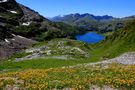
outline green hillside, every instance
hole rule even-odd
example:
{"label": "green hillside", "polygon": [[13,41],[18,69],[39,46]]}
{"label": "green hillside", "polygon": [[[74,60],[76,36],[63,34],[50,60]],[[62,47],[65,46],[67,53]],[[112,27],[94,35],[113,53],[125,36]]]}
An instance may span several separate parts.
{"label": "green hillside", "polygon": [[[60,55],[70,55],[72,54],[73,57],[79,57],[74,59],[76,60],[72,60],[64,61],[60,59],[56,59],[52,58],[48,59],[44,58],[39,59],[37,58],[33,60],[33,59],[28,61],[16,62],[5,62],[1,64],[0,65],[1,69],[17,69],[15,68],[19,65],[20,67],[21,65],[20,69],[24,69],[25,68],[21,66],[26,66],[29,68],[31,67],[38,68],[44,68],[49,66],[43,66],[49,63],[50,66],[48,67],[55,67],[60,65],[63,66],[65,65],[68,66],[78,64],[94,62],[111,58],[113,58],[127,52],[135,51],[135,36],[135,31],[134,33],[135,27],[135,20],[128,22],[127,23],[126,27],[120,30],[114,31],[116,32],[109,33],[105,40],[97,44],[89,45],[90,48],[87,48],[87,45],[84,44],[80,42],[74,40],[66,39],[55,39],[45,43],[45,42],[37,44],[37,45],[33,47],[36,48],[44,46],[49,47],[49,49],[46,49],[53,52],[57,52],[57,56]],[[88,51],[89,49],[90,56],[88,59],[84,58],[78,59],[81,57],[79,51],[75,52],[75,50],[71,52],[70,49],[66,49],[66,47],[73,47],[71,46],[75,47],[80,48],[85,51]],[[20,55],[22,54],[18,55],[22,58],[25,55]],[[18,56],[14,56],[14,58],[18,58]],[[63,44],[60,45],[58,44],[62,42]],[[35,66],[35,61],[38,66]],[[55,55],[56,53],[52,54],[50,55]],[[57,62],[56,64],[53,62]],[[63,65],[61,64],[63,63],[65,64]],[[25,57],[27,55],[26,53]],[[36,52],[37,53],[40,51]],[[16,63],[15,65],[13,64]],[[66,45],[65,43],[66,41]],[[63,62],[67,62],[65,63]],[[46,55],[45,56],[46,58]]]}
{"label": "green hillside", "polygon": [[123,29],[115,31],[109,34],[107,35],[109,36],[106,36],[105,40],[96,45],[94,50],[92,52],[94,55],[101,56],[102,59],[108,58],[112,58],[117,56],[123,53],[128,52],[135,51],[135,46],[134,48],[135,44],[135,20],[131,20],[133,21],[128,21],[126,24],[126,25]]}

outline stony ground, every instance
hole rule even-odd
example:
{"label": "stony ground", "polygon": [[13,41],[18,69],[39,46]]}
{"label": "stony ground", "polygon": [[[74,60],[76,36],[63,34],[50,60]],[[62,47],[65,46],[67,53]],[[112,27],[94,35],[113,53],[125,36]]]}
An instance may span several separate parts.
{"label": "stony ground", "polygon": [[105,63],[117,63],[121,64],[132,65],[132,64],[135,65],[135,52],[128,52],[130,53],[126,53],[120,56],[109,60],[103,61]]}
{"label": "stony ground", "polygon": [[101,61],[101,62],[90,63],[86,64],[80,64],[73,66],[70,67],[80,67],[81,66],[86,67],[99,65],[104,68],[107,68],[109,64],[113,64],[113,63],[127,65],[135,65],[135,52],[130,52],[123,54],[115,58]]}

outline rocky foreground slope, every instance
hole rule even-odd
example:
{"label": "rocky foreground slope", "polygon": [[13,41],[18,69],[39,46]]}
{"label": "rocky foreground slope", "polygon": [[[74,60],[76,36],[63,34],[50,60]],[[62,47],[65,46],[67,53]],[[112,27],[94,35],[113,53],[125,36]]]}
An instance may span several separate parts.
{"label": "rocky foreground slope", "polygon": [[30,39],[17,35],[13,35],[13,38],[8,38],[4,40],[6,41],[1,41],[0,44],[0,58],[4,59],[5,58],[12,56],[11,55],[19,52],[23,49],[25,49],[31,46],[33,46],[31,45],[37,42],[35,41]]}

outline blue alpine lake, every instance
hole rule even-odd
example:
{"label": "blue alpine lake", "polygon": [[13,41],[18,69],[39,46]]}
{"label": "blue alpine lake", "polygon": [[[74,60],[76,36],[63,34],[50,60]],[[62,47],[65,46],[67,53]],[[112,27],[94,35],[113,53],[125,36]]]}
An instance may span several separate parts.
{"label": "blue alpine lake", "polygon": [[82,35],[78,35],[77,34],[76,39],[84,42],[89,44],[92,43],[97,43],[103,40],[104,40],[105,37],[102,35],[95,32],[89,32],[87,33]]}

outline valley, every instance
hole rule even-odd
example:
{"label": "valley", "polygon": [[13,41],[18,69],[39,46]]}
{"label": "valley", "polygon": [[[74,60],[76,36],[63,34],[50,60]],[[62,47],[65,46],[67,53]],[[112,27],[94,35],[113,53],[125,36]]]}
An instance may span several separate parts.
{"label": "valley", "polygon": [[108,15],[98,16],[87,13],[85,14],[79,14],[79,13],[62,16],[58,16],[53,18],[48,19],[41,15],[37,12],[21,4],[14,0],[0,0],[0,90],[135,90],[135,27],[135,19],[134,15],[122,18],[116,18]]}

